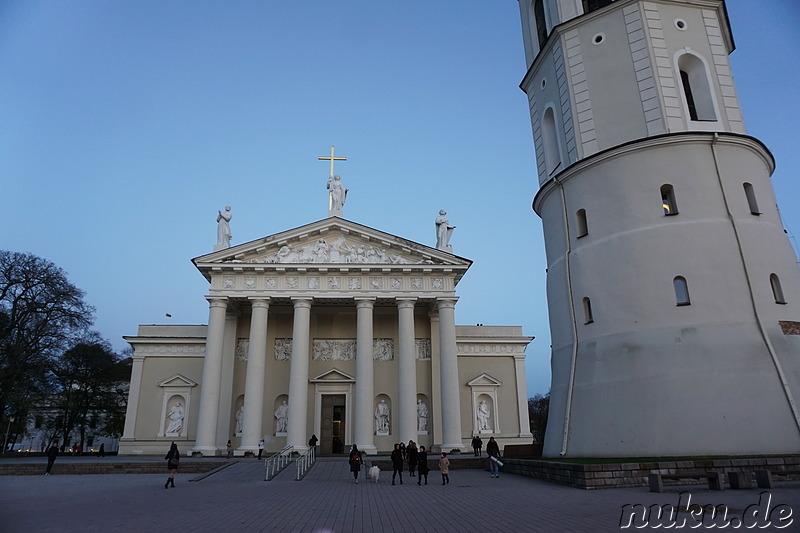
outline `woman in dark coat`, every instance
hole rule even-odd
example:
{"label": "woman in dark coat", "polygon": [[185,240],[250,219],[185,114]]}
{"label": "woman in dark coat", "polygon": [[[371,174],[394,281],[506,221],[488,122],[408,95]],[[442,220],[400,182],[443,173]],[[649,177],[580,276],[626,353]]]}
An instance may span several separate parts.
{"label": "woman in dark coat", "polygon": [[169,452],[165,457],[167,461],[167,467],[169,471],[169,476],[167,481],[164,486],[166,490],[170,485],[174,488],[175,487],[174,480],[174,476],[178,469],[180,454],[177,446],[175,442],[172,442]]}
{"label": "woman in dark coat", "polygon": [[359,481],[358,480],[359,473],[363,462],[363,460],[361,453],[357,448],[357,444],[353,444],[352,450],[349,455],[349,461],[350,469],[354,476],[355,481],[356,485]]}
{"label": "woman in dark coat", "polygon": [[428,482],[428,476],[429,468],[427,462],[427,452],[424,446],[420,445],[417,456],[418,460],[418,485],[422,484],[422,478],[424,475],[425,481],[426,486]]}
{"label": "woman in dark coat", "polygon": [[393,469],[392,485],[395,485],[395,479],[398,473],[400,474],[400,484],[403,484],[402,477],[403,466],[404,460],[404,456],[403,451],[401,448],[401,443],[395,443],[394,448],[391,454],[391,458]]}
{"label": "woman in dark coat", "polygon": [[407,449],[407,458],[409,466],[409,473],[411,477],[414,477],[417,468],[418,456],[418,449],[416,443],[412,440],[410,440]]}

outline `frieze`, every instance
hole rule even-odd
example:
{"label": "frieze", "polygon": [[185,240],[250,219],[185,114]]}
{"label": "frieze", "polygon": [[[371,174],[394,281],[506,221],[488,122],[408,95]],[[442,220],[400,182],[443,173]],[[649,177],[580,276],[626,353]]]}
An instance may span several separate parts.
{"label": "frieze", "polygon": [[457,348],[459,353],[470,354],[498,353],[507,354],[524,354],[524,346],[505,344],[474,344],[458,343]]}
{"label": "frieze", "polygon": [[235,351],[235,359],[245,361],[247,361],[248,357],[249,347],[249,338],[238,338]]}
{"label": "frieze", "polygon": [[203,355],[205,352],[205,345],[203,344],[190,345],[172,344],[137,344],[135,349],[136,353],[153,354],[174,355],[178,354],[197,355]]}
{"label": "frieze", "polygon": [[274,344],[275,360],[282,361],[287,361],[291,360],[292,346],[292,338],[276,338]]}
{"label": "frieze", "polygon": [[431,360],[431,339],[415,339],[416,355],[416,360]]}

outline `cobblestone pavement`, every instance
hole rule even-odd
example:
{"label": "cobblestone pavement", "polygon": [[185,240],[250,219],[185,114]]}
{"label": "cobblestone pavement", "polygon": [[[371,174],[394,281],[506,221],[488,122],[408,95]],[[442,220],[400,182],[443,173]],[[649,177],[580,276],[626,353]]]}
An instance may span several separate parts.
{"label": "cobblestone pavement", "polygon": [[762,489],[716,492],[698,486],[669,488],[667,493],[653,494],[646,487],[587,491],[517,476],[503,475],[496,479],[481,470],[451,470],[451,483],[443,487],[440,473],[431,471],[428,485],[417,486],[417,479],[404,474],[404,484],[391,485],[391,473],[382,472],[377,484],[362,478],[355,484],[344,459],[320,459],[303,481],[294,481],[294,464],[271,481],[264,481],[264,462],[239,458],[223,469],[208,476],[176,475],[176,488],[163,489],[167,475],[136,474],[24,476],[0,476],[0,529],[3,533],[131,531],[250,532],[258,531],[301,532],[397,531],[453,532],[600,532],[619,531],[623,505],[678,505],[681,490],[690,491],[692,504],[728,505],[729,517],[741,518],[748,506],[760,503],[763,510],[768,495],[771,510],[784,503],[794,511],[787,528],[755,528],[760,531],[800,531],[800,483],[781,483],[764,496]]}

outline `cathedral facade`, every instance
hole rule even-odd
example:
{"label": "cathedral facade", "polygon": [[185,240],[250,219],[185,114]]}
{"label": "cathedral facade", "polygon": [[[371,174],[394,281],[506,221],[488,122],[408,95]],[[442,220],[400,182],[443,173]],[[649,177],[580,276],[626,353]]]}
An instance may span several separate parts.
{"label": "cathedral facade", "polygon": [[531,443],[524,364],[526,346],[533,338],[523,336],[520,326],[460,326],[455,323],[456,288],[472,262],[451,253],[447,244],[432,248],[340,218],[343,200],[337,200],[334,182],[329,218],[230,248],[227,210],[218,216],[220,241],[213,252],[192,260],[208,283],[209,325],[181,326],[141,325],[137,335],[125,338],[134,348],[132,380],[125,429],[120,442],[120,454],[158,454],[175,440],[183,451],[217,456],[230,439],[237,455],[257,452],[261,439],[268,454],[289,447],[303,453],[313,435],[318,437],[320,454],[346,453],[353,444],[369,453],[390,452],[395,442],[414,441],[436,451],[465,450],[474,435],[493,436],[503,445]]}

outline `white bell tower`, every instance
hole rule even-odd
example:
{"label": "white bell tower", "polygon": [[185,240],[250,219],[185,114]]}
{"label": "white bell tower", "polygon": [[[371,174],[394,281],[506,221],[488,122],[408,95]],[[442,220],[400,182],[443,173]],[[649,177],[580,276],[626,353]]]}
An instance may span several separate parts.
{"label": "white bell tower", "polygon": [[540,187],[532,207],[542,219],[548,264],[547,285],[552,341],[552,385],[544,456],[602,457],[775,454],[796,453],[800,446],[800,273],[797,258],[784,232],[770,178],[775,160],[762,143],[746,134],[728,57],[735,48],[724,0],[519,0],[528,70],[521,85],[529,100]]}

